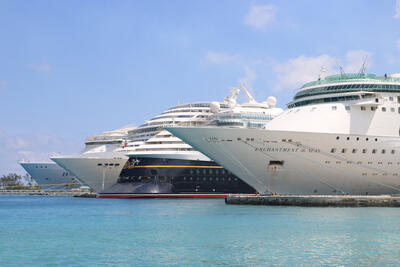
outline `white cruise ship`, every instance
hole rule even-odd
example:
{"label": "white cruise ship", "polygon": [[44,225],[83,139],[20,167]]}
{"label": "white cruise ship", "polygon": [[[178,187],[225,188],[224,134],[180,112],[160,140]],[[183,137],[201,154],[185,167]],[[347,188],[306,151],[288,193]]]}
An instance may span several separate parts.
{"label": "white cruise ship", "polygon": [[94,190],[98,190],[100,188],[105,188],[110,186],[108,177],[118,176],[121,170],[128,158],[121,153],[115,152],[120,148],[126,146],[129,131],[134,131],[137,127],[125,127],[86,138],[85,144],[85,148],[81,153],[70,155],[64,155],[51,157],[51,159],[67,171],[75,176]]}
{"label": "white cruise ship", "polygon": [[70,190],[73,188],[79,187],[82,185],[80,181],[70,173],[56,164],[57,163],[44,161],[42,162],[39,161],[31,162],[23,160],[18,163],[25,169],[25,170],[44,191],[63,191]]}
{"label": "white cruise ship", "polygon": [[263,129],[226,129],[213,127],[191,128],[170,128],[169,131],[228,169],[252,186],[260,193],[303,194],[399,194],[400,187],[400,74],[387,75],[380,77],[373,74],[357,73],[359,74],[343,74],[324,77],[304,85],[297,93],[288,105],[288,109],[274,119]]}

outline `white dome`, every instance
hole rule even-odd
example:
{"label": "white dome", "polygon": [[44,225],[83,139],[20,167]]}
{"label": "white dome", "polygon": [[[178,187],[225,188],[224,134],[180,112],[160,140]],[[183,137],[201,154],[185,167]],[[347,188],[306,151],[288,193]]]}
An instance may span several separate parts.
{"label": "white dome", "polygon": [[271,96],[267,98],[266,102],[268,105],[268,106],[272,108],[276,105],[277,101],[277,99],[273,96]]}
{"label": "white dome", "polygon": [[220,108],[220,103],[218,102],[211,102],[210,105],[210,112],[215,113],[219,112]]}

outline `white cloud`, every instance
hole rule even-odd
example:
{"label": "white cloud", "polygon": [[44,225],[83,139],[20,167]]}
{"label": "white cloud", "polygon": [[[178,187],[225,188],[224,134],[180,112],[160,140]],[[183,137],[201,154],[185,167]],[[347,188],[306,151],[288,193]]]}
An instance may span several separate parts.
{"label": "white cloud", "polygon": [[205,59],[206,63],[211,64],[223,64],[235,62],[239,60],[240,58],[240,56],[236,54],[220,53],[212,51],[208,51],[205,56]]}
{"label": "white cloud", "polygon": [[[289,59],[288,61],[281,63],[275,63],[274,70],[277,76],[278,81],[275,87],[276,90],[295,90],[304,84],[318,79],[322,66],[325,70],[327,75],[332,75],[339,72],[337,65],[338,61],[337,58],[326,54],[315,57],[307,57],[303,55],[293,59]],[[364,50],[353,50],[346,53],[345,60],[344,71],[348,73],[358,73],[363,63],[365,56],[368,56],[367,65],[371,66],[371,61],[372,53]]]}
{"label": "white cloud", "polygon": [[395,13],[394,18],[400,18],[400,0],[396,0],[395,9]]}
{"label": "white cloud", "polygon": [[29,63],[29,68],[33,69],[32,70],[44,72],[50,72],[52,70],[52,66],[49,64],[48,63],[36,64],[31,63],[30,65]]}
{"label": "white cloud", "polygon": [[24,170],[19,166],[18,161],[22,159],[33,161],[40,161],[49,160],[49,156],[57,153],[55,152],[72,153],[78,151],[82,146],[82,140],[75,142],[67,140],[53,134],[10,134],[0,129],[0,157],[3,161],[0,161],[0,176],[12,172],[23,174]]}
{"label": "white cloud", "polygon": [[346,55],[346,65],[344,66],[344,70],[348,73],[358,73],[360,70],[363,63],[363,61],[367,56],[367,67],[371,65],[372,63],[371,59],[372,53],[364,50],[352,50],[354,51],[349,51]]}
{"label": "white cloud", "polygon": [[249,8],[248,14],[245,16],[245,20],[244,21],[246,25],[253,27],[258,30],[263,30],[267,28],[268,26],[273,20],[275,16],[276,8],[274,5],[256,5],[252,4]]}
{"label": "white cloud", "polygon": [[274,89],[279,90],[287,90],[285,89],[296,90],[303,84],[307,82],[313,81],[317,79],[322,67],[324,67],[327,73],[332,73],[336,62],[335,58],[325,54],[317,57],[312,57],[300,56],[283,63],[279,63],[275,65],[274,70],[277,74],[278,82]]}
{"label": "white cloud", "polygon": [[256,74],[255,73],[250,67],[247,66],[246,65],[244,69],[245,73],[244,77],[239,77],[237,81],[238,81],[238,83],[250,88],[252,88],[253,82],[254,82],[256,78]]}

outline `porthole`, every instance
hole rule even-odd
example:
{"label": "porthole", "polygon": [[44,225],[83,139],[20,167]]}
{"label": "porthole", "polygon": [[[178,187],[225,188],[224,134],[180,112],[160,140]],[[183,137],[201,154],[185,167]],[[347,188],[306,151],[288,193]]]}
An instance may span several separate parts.
{"label": "porthole", "polygon": [[347,140],[350,140],[350,137],[347,137]]}
{"label": "porthole", "polygon": [[375,141],[378,141],[377,137],[376,139],[375,137]]}
{"label": "porthole", "polygon": [[382,107],[382,112],[386,112],[386,107]]}
{"label": "porthole", "polygon": [[346,149],[344,147],[341,151],[341,153],[345,153],[346,151]]}
{"label": "porthole", "polygon": [[357,137],[356,140],[359,141],[359,137]]}
{"label": "porthole", "polygon": [[366,153],[367,151],[367,149],[363,149],[362,152],[362,153]]}
{"label": "porthole", "polygon": [[391,150],[391,154],[395,154],[395,150]]}
{"label": "porthole", "polygon": [[372,152],[374,155],[376,153],[376,149],[373,149]]}
{"label": "porthole", "polygon": [[382,151],[382,154],[385,154],[386,150],[384,149],[382,149],[381,153]]}
{"label": "porthole", "polygon": [[339,140],[339,136],[338,137],[337,135],[336,140]]}
{"label": "porthole", "polygon": [[356,153],[357,149],[352,149],[352,153]]}
{"label": "porthole", "polygon": [[330,152],[333,153],[337,152],[336,151],[335,147],[334,149],[333,147]]}

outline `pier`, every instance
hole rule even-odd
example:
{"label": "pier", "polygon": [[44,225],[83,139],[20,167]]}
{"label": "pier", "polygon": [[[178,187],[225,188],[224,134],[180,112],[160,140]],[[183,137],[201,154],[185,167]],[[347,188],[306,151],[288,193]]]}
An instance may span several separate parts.
{"label": "pier", "polygon": [[347,195],[251,195],[253,196],[245,195],[228,195],[225,200],[226,204],[245,205],[254,205],[277,206],[292,206],[315,207],[400,207],[400,196],[383,195],[375,196]]}
{"label": "pier", "polygon": [[31,190],[0,190],[0,195],[20,195],[41,196],[69,196],[76,197],[91,198],[95,198],[97,197],[97,193],[88,192],[84,192],[64,191],[51,191]]}

